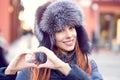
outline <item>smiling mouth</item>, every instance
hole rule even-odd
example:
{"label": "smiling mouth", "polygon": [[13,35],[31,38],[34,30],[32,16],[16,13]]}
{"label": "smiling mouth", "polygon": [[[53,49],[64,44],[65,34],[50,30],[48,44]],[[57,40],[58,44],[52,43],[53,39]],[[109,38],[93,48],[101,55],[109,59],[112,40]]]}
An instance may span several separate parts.
{"label": "smiling mouth", "polygon": [[64,41],[63,43],[68,46],[72,46],[74,40],[70,40],[68,41]]}

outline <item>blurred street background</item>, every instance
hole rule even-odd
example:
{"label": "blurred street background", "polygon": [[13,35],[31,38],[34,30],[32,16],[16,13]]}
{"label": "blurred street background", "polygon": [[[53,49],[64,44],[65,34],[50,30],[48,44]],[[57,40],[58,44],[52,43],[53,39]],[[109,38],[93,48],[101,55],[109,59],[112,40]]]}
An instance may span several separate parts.
{"label": "blurred street background", "polygon": [[120,66],[120,60],[119,62],[120,58],[120,53],[118,53],[106,50],[100,50],[100,51],[96,53],[97,52],[93,52],[90,56],[91,58],[95,60],[98,66],[99,70],[100,71],[102,75],[104,80],[119,80],[120,78],[120,73],[119,75],[120,71],[120,68],[119,70]]}
{"label": "blurred street background", "polygon": [[[88,34],[88,36],[92,44],[92,51],[90,57],[91,58],[95,60],[98,66],[100,72],[105,80],[120,80],[120,33],[120,0],[73,0],[77,2],[79,6],[83,8],[85,24],[85,28]],[[35,16],[35,12],[38,7],[42,5],[48,1],[55,1],[53,0],[4,0],[0,0],[0,51],[0,67],[8,65],[6,63],[6,61],[9,65],[9,62],[13,59],[15,55],[20,53],[20,52],[25,50],[28,49],[32,49],[36,48],[39,44],[35,36],[34,35],[34,28]],[[4,62],[3,66],[2,63],[2,62]],[[3,61],[6,60],[5,62]]]}

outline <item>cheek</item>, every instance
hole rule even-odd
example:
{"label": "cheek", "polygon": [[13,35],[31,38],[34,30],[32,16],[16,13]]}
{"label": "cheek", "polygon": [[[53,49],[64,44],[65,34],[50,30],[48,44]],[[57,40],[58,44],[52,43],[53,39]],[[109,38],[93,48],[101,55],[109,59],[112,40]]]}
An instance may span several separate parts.
{"label": "cheek", "polygon": [[60,33],[56,33],[55,36],[56,43],[58,41],[60,41],[64,39],[64,34]]}
{"label": "cheek", "polygon": [[73,34],[74,37],[77,37],[77,34],[76,29]]}
{"label": "cheek", "polygon": [[56,35],[55,39],[56,41],[57,42],[62,41],[64,39],[64,35]]}

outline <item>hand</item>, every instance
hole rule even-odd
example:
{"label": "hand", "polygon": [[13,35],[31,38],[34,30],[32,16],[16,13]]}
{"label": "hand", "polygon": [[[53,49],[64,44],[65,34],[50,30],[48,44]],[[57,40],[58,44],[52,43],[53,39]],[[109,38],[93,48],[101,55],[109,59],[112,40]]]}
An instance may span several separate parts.
{"label": "hand", "polygon": [[[31,52],[33,52],[32,55],[35,56],[36,54],[43,53],[45,54],[47,59],[45,63],[43,64],[39,64],[38,68],[43,68],[44,67],[54,69],[56,69],[59,61],[60,63],[64,62],[60,60],[54,53],[54,52],[45,47],[40,47],[35,50]],[[30,56],[27,60],[29,62],[35,62],[31,60],[33,59],[30,59]],[[56,64],[57,64],[57,65],[56,66]]]}
{"label": "hand", "polygon": [[40,52],[44,53],[47,57],[47,61],[45,63],[41,64],[39,64],[38,68],[44,68],[44,67],[52,69],[56,69],[60,71],[65,75],[67,75],[71,69],[71,67],[67,64],[69,63],[66,63],[59,59],[54,53],[54,52],[45,47],[40,47],[36,50],[39,52]]}
{"label": "hand", "polygon": [[5,74],[14,74],[18,71],[22,70],[26,68],[35,67],[36,67],[38,66],[34,63],[29,63],[25,61],[25,57],[27,54],[31,54],[29,53],[23,53],[18,55],[10,62],[10,63],[5,71]]}

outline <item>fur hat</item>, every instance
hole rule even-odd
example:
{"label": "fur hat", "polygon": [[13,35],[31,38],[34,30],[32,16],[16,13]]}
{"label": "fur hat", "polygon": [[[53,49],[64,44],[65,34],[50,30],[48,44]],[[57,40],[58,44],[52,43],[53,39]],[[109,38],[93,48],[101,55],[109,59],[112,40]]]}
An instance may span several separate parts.
{"label": "fur hat", "polygon": [[37,13],[38,15],[36,15],[35,30],[35,34],[37,37],[39,41],[41,46],[44,46],[52,50],[53,49],[55,44],[55,40],[54,33],[59,30],[63,29],[63,27],[67,25],[70,26],[75,26],[77,32],[77,36],[80,49],[81,49],[82,53],[89,53],[90,51],[90,47],[88,37],[86,32],[83,26],[83,14],[81,9],[80,11],[80,8],[73,2],[66,0],[58,0],[53,2],[47,6],[46,7],[40,20],[36,18],[40,16],[39,15],[39,13]]}

